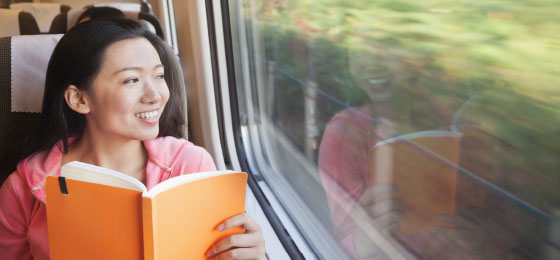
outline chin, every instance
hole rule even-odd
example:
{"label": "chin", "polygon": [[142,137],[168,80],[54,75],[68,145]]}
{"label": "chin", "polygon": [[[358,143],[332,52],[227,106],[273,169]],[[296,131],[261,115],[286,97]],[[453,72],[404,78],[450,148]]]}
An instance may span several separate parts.
{"label": "chin", "polygon": [[144,134],[137,136],[137,139],[141,141],[144,141],[153,139],[157,137],[159,133],[159,128],[158,131],[156,131],[149,133]]}

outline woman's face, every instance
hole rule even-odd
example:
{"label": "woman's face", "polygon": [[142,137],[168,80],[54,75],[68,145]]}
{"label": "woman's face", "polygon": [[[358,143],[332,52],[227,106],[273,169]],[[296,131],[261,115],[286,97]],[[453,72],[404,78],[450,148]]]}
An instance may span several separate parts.
{"label": "woman's face", "polygon": [[383,101],[387,100],[392,96],[393,88],[389,79],[390,75],[388,69],[387,70],[388,65],[373,54],[365,52],[359,53],[349,53],[349,70],[357,86],[365,92],[371,101]]}
{"label": "woman's face", "polygon": [[159,119],[169,98],[169,90],[164,78],[164,69],[157,51],[146,38],[135,38],[115,42],[106,49],[100,71],[86,95],[89,101],[90,112],[86,114],[87,126],[87,131],[97,136],[122,138],[133,140],[145,140],[157,137],[159,130]]}

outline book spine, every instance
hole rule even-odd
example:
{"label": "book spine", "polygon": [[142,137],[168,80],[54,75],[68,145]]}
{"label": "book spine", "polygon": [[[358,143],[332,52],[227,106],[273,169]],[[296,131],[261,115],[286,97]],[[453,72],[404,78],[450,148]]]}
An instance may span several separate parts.
{"label": "book spine", "polygon": [[142,216],[143,230],[144,252],[144,260],[153,260],[155,259],[154,228],[154,220],[155,218],[152,205],[152,201],[150,198],[142,197]]}

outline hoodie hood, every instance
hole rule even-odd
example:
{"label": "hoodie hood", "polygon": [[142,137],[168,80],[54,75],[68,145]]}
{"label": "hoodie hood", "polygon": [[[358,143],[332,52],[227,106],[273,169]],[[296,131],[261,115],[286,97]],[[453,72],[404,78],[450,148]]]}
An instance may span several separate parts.
{"label": "hoodie hood", "polygon": [[[47,176],[61,176],[62,149],[58,148],[63,146],[61,141],[50,150],[36,153],[22,160],[17,166],[17,174],[26,182],[34,197],[44,204],[46,200],[46,187],[45,185]],[[194,145],[186,140],[172,137],[162,137],[143,142],[149,157],[146,168],[147,175],[146,177],[147,181],[146,185],[148,189],[152,186],[171,176],[173,171],[173,166],[177,160],[177,156],[181,150]],[[71,138],[70,143],[74,141]]]}
{"label": "hoodie hood", "polygon": [[60,176],[62,153],[61,149],[59,149],[59,145],[55,145],[50,151],[45,151],[33,154],[17,164],[17,174],[19,174],[22,180],[26,182],[30,189],[32,194],[40,201],[43,203],[45,202],[45,196],[46,192],[45,187],[46,176]]}

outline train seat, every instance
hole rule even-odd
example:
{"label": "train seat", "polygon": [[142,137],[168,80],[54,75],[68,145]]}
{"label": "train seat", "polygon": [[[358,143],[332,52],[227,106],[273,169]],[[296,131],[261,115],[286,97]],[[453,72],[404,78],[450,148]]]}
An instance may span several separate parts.
{"label": "train seat", "polygon": [[0,184],[4,181],[11,172],[15,170],[19,158],[20,150],[25,138],[34,128],[38,120],[41,110],[44,88],[44,83],[48,61],[55,46],[62,35],[26,35],[0,38]]}
{"label": "train seat", "polygon": [[[66,13],[62,13],[56,16],[53,21],[49,30],[49,33],[53,34],[64,33],[68,31],[72,27],[76,24],[78,18],[87,8],[77,10],[71,10]],[[135,20],[139,22],[148,29],[157,35],[161,38],[164,39],[162,27],[158,19],[154,16],[150,14],[138,11],[134,11],[122,10],[125,16],[130,19]]]}
{"label": "train seat", "polygon": [[5,37],[21,35],[27,35],[40,34],[39,27],[35,19],[31,13],[19,10],[16,10],[0,8],[0,37]]}
{"label": "train seat", "polygon": [[112,7],[120,10],[124,12],[130,11],[131,12],[141,12],[142,6],[138,3],[137,3],[117,2],[113,2],[115,3],[98,3],[91,5],[85,6],[84,8],[86,9],[90,7]]}
{"label": "train seat", "polygon": [[124,12],[128,11],[133,12],[138,12],[150,14],[153,14],[152,8],[150,2],[149,4],[147,0],[141,0],[140,3],[118,2],[97,3],[92,5],[88,5],[83,8],[96,7],[102,7],[104,6],[116,8]]}
{"label": "train seat", "polygon": [[55,16],[61,13],[68,12],[71,8],[70,6],[58,3],[10,3],[10,9],[24,11],[32,14],[38,24],[40,32],[47,33],[49,30],[51,23]]}

